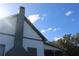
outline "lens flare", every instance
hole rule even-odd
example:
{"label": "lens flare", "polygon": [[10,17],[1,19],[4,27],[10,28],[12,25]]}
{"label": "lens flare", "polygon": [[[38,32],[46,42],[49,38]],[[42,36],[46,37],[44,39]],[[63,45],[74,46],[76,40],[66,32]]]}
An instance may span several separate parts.
{"label": "lens flare", "polygon": [[8,12],[6,8],[2,7],[0,7],[0,20],[5,17],[8,16]]}

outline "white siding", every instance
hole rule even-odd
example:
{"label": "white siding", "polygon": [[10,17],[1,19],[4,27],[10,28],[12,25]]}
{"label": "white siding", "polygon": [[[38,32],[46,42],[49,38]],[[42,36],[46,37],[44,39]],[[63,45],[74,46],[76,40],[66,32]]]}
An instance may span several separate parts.
{"label": "white siding", "polygon": [[17,17],[6,17],[8,18],[0,19],[0,32],[3,33],[15,34],[15,32],[16,20]]}
{"label": "white siding", "polygon": [[40,36],[29,26],[31,25],[28,25],[25,21],[24,23],[24,37],[34,38],[37,39],[42,40]]}
{"label": "white siding", "polygon": [[0,33],[0,44],[4,44],[5,46],[5,53],[13,47],[14,43],[14,37],[9,36],[5,35],[1,35]]}
{"label": "white siding", "polygon": [[37,48],[37,55],[39,56],[43,56],[44,54],[44,49],[43,42],[41,41],[32,40],[28,39],[23,39],[23,46],[25,49],[26,51],[27,49],[27,47],[32,47]]}

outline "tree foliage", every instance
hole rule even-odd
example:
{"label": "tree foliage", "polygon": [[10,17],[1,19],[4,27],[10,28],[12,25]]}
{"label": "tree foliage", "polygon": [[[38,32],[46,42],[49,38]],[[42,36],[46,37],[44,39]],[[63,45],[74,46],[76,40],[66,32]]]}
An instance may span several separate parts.
{"label": "tree foliage", "polygon": [[58,41],[57,39],[57,44],[64,47],[66,49],[65,53],[66,51],[66,55],[73,56],[78,56],[79,54],[79,33],[76,34],[72,36],[71,34],[65,34],[62,39],[61,37]]}

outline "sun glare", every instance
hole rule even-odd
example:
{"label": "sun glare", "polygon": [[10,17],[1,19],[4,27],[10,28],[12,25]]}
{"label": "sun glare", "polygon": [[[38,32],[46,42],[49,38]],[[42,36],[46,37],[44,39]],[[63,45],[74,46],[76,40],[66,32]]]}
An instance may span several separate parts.
{"label": "sun glare", "polygon": [[2,7],[0,7],[0,19],[6,17],[8,14],[8,10],[7,12],[6,8]]}

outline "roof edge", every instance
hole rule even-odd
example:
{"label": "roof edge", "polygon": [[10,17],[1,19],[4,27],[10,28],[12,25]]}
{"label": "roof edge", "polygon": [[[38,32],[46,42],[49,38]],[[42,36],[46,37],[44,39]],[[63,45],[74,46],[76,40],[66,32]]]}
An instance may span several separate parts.
{"label": "roof edge", "polygon": [[25,17],[25,20],[32,28],[43,40],[43,42],[47,41],[47,37],[46,39],[42,34],[43,33],[40,33],[34,25]]}

